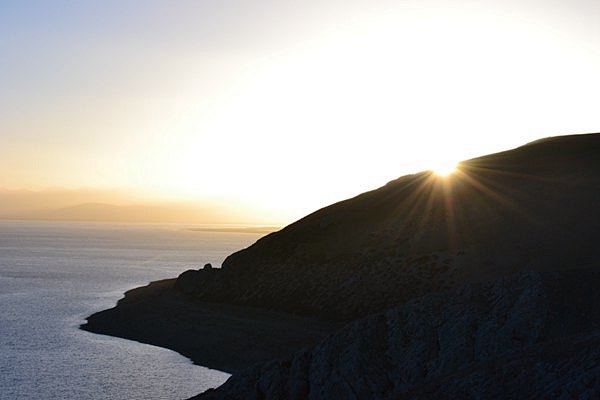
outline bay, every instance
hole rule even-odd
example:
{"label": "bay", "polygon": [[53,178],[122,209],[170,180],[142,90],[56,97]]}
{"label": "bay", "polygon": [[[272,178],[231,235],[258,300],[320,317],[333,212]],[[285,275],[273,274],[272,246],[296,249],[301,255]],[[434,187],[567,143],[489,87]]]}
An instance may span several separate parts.
{"label": "bay", "polygon": [[219,267],[227,255],[256,241],[262,234],[197,230],[199,226],[55,222],[0,221],[0,399],[183,399],[221,384],[228,378],[228,374],[194,365],[187,359],[169,350],[126,340],[84,332],[78,328],[87,315],[113,306],[125,291],[155,280],[175,277],[186,269],[202,267],[207,262]]}

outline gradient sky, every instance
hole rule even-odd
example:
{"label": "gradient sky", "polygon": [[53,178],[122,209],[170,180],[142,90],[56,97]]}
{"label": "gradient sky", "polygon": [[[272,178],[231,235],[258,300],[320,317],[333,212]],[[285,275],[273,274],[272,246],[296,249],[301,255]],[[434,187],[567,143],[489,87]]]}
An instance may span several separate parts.
{"label": "gradient sky", "polygon": [[544,136],[600,131],[599,103],[600,83],[600,2],[590,1],[383,1],[335,0],[103,1],[0,1],[0,187],[38,189],[49,187],[121,187],[164,199],[226,199],[268,207],[295,218],[318,207],[375,187],[401,175],[516,146]]}

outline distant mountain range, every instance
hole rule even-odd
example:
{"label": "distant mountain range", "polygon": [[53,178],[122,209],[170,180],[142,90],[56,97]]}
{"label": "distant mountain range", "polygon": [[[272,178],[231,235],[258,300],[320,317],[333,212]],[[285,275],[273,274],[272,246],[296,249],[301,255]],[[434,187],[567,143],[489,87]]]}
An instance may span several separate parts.
{"label": "distant mountain range", "polygon": [[168,206],[134,205],[121,206],[102,203],[86,203],[73,206],[50,210],[26,213],[17,216],[17,218],[40,220],[73,221],[82,221],[131,222],[141,223],[148,222],[185,223],[223,223],[225,216],[223,210],[200,209],[188,206]]}
{"label": "distant mountain range", "polygon": [[220,204],[213,202],[150,202],[125,191],[117,190],[101,190],[85,189],[79,190],[57,189],[49,189],[40,191],[0,189],[0,219],[74,221],[92,221],[150,223],[218,224],[237,223],[261,223],[270,219],[262,213],[251,210],[237,208],[229,204]]}

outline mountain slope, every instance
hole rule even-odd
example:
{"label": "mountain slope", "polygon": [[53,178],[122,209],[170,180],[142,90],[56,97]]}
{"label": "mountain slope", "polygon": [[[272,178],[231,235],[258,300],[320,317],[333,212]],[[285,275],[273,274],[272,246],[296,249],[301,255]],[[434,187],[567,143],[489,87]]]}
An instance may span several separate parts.
{"label": "mountain slope", "polygon": [[413,297],[451,288],[469,282],[485,281],[521,270],[550,271],[586,265],[600,258],[600,249],[595,240],[600,224],[600,133],[544,139],[512,150],[462,162],[457,173],[447,178],[440,178],[428,172],[402,177],[378,189],[322,209],[228,257],[219,273],[204,280],[200,271],[181,276],[177,285],[202,300],[248,305],[347,320],[358,318],[403,303]]}

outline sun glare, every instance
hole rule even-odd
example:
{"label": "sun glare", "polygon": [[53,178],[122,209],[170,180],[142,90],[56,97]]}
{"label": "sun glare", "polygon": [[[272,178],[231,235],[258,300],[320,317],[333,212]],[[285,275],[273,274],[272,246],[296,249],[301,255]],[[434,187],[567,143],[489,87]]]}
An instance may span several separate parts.
{"label": "sun glare", "polygon": [[448,176],[455,172],[457,167],[457,163],[453,162],[442,162],[444,163],[440,163],[433,168],[432,169],[435,174],[439,176],[444,177]]}

